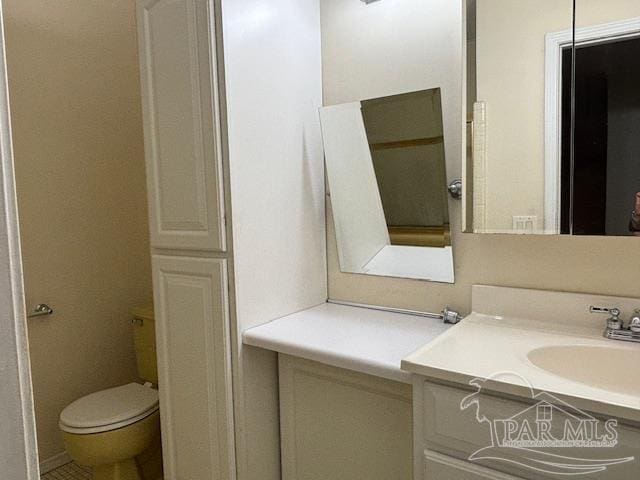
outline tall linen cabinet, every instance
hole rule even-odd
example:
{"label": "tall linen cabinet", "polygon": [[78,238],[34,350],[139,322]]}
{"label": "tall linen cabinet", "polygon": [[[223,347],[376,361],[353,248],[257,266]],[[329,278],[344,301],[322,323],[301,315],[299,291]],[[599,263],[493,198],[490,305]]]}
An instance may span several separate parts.
{"label": "tall linen cabinet", "polygon": [[136,0],[148,191],[165,479],[172,480],[276,480],[280,479],[277,362],[276,354],[242,346],[242,330],[327,301],[323,158],[317,110],[321,103],[321,74],[319,0]]}
{"label": "tall linen cabinet", "polygon": [[228,285],[228,251],[227,246],[217,79],[211,6],[207,1],[140,0],[137,9],[139,52],[143,105],[154,297],[156,324],[160,403],[165,479],[235,479]]}

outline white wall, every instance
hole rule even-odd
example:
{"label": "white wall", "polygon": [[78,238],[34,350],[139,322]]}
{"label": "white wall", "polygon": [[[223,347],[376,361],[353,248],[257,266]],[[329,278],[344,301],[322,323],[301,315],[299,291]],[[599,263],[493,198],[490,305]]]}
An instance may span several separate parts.
{"label": "white wall", "polygon": [[[640,258],[640,243],[636,238],[562,237],[461,234],[460,202],[450,202],[456,276],[454,285],[341,273],[338,266],[333,231],[328,234],[329,283],[330,297],[335,299],[432,311],[439,311],[446,303],[468,312],[470,307],[471,284],[478,283],[639,297],[638,262],[628,260]],[[434,66],[446,62],[448,75],[442,75],[442,82],[453,86],[449,100],[452,109],[462,111],[462,85],[458,82],[462,75],[461,44],[462,11],[458,2],[449,0],[383,1],[366,6],[358,1],[323,0],[323,24],[337,22],[342,32],[342,48],[325,35],[332,30],[325,29],[324,44],[325,91],[327,103],[340,103],[385,94],[385,90],[419,85],[427,79]],[[387,46],[376,44],[376,54],[365,52],[361,58],[351,48],[364,51],[368,46],[357,41],[366,31],[371,38],[376,36],[377,28],[382,28],[382,34],[392,30],[395,35],[384,35]],[[462,164],[462,150],[454,147],[463,139],[462,123],[452,122],[446,134],[453,145],[448,151],[460,152],[457,162]],[[407,66],[398,60],[397,51],[407,49],[412,64]],[[407,9],[419,18],[402,23],[402,13]],[[346,59],[354,64],[338,72],[332,70],[346,64]],[[369,9],[366,15],[357,15],[359,6]],[[605,11],[610,3],[597,1]],[[417,12],[418,4],[424,4],[425,12]],[[396,12],[386,12],[391,5],[395,6]],[[424,35],[429,35],[432,40],[425,43]],[[353,41],[347,33],[353,31]],[[440,12],[434,16],[431,9]]]}
{"label": "white wall", "polygon": [[[327,296],[324,213],[324,172],[318,110],[321,104],[321,70],[319,0],[222,0],[227,105],[237,324],[240,331],[325,301]],[[254,348],[243,348],[239,337],[236,343],[236,382],[234,386],[238,440],[238,473],[241,480],[275,480],[280,478],[277,365],[275,354]]]}

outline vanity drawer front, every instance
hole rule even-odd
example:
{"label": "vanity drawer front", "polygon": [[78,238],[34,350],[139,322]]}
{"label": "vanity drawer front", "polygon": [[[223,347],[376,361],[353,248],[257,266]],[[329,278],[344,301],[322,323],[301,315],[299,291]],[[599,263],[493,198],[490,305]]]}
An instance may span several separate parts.
{"label": "vanity drawer front", "polygon": [[[536,404],[540,398],[529,402],[520,401],[484,394],[470,397],[475,391],[423,381],[418,385],[414,385],[415,397],[414,413],[415,417],[415,451],[422,458],[424,451],[437,452],[466,462],[473,453],[492,445],[490,422],[479,422],[477,418],[496,419],[522,418],[526,414],[533,426],[538,413]],[[576,459],[619,459],[633,457],[633,460],[615,465],[609,465],[605,470],[592,474],[599,479],[618,480],[640,477],[640,430],[620,423],[616,429],[618,436],[618,445],[614,448],[574,448],[554,449],[553,453]],[[502,460],[483,460],[469,462],[475,466],[483,466],[523,478],[532,480],[557,478],[561,475],[539,471]],[[561,414],[555,414],[553,424],[563,428],[565,420]],[[520,463],[520,450],[514,449],[512,459]],[[484,456],[493,458],[494,454],[484,451]],[[559,463],[566,462],[560,457]],[[461,405],[468,405],[465,410]]]}
{"label": "vanity drawer front", "polygon": [[464,461],[432,451],[427,450],[424,452],[423,473],[422,480],[519,480],[522,478],[510,475]]}

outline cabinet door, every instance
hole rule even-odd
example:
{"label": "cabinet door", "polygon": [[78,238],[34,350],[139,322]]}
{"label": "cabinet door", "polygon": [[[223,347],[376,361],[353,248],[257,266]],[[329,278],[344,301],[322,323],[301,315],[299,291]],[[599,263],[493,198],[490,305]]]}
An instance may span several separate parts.
{"label": "cabinet door", "polygon": [[412,479],[411,441],[412,431],[411,386],[400,383],[280,354],[279,362],[282,480],[408,480]]}
{"label": "cabinet door", "polygon": [[231,391],[231,380],[229,348],[226,261],[221,259],[172,257],[153,255],[153,266],[160,402],[165,478],[178,480],[235,479]]}
{"label": "cabinet door", "polygon": [[215,51],[215,30],[212,0],[138,0],[137,11],[139,52],[144,120],[145,146],[152,246],[160,248],[221,251],[225,249],[222,176]]}

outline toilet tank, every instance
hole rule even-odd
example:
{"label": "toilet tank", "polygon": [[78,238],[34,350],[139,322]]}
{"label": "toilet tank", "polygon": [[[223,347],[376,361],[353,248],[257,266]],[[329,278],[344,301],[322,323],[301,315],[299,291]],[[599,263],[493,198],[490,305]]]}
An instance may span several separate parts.
{"label": "toilet tank", "polygon": [[133,321],[133,328],[135,351],[137,362],[137,367],[138,373],[141,379],[156,385],[158,384],[156,347],[155,334],[155,320],[153,307],[141,307],[132,309]]}

